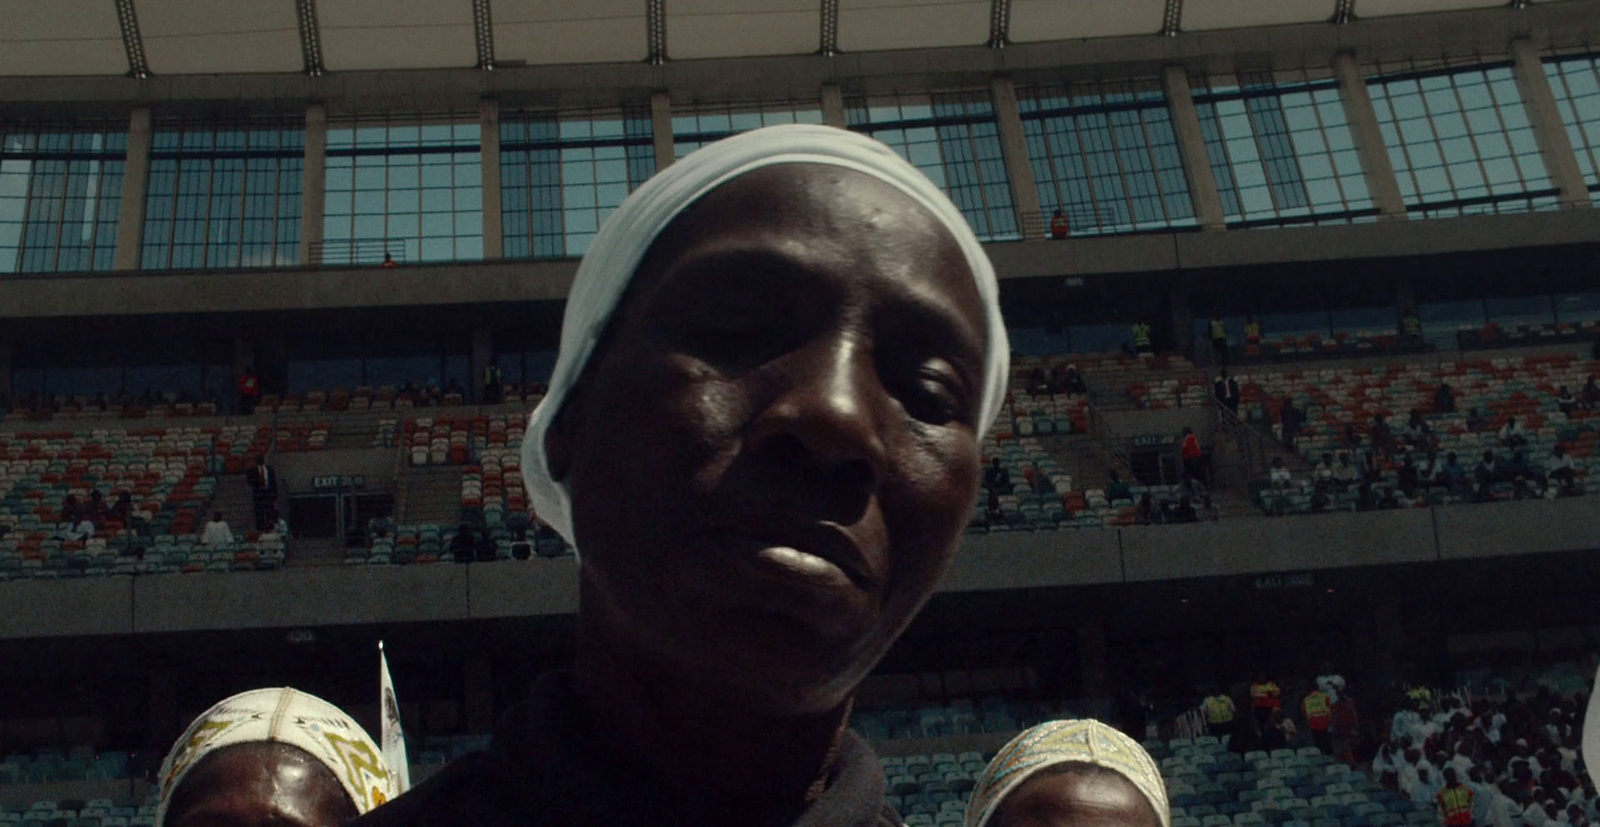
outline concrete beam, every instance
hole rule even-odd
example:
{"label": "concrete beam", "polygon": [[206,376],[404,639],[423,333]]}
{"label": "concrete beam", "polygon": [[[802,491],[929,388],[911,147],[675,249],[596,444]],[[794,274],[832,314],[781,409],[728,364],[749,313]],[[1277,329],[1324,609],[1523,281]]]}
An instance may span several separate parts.
{"label": "concrete beam", "polygon": [[149,107],[137,107],[130,112],[125,166],[120,202],[114,270],[139,270],[142,248],[142,235],[145,216],[149,171],[149,156],[152,138],[151,113]]}
{"label": "concrete beam", "polygon": [[1382,219],[1405,219],[1407,214],[1396,175],[1380,130],[1363,72],[1351,53],[1339,53],[1332,64],[1339,87],[1341,100],[1373,203]]}
{"label": "concrete beam", "polygon": [[1513,70],[1521,97],[1549,177],[1559,191],[1558,199],[1564,208],[1589,208],[1592,204],[1575,152],[1537,50],[1530,39],[1518,38],[1511,42],[1510,51],[1513,58]]}
{"label": "concrete beam", "polygon": [[1216,231],[1225,229],[1226,224],[1220,195],[1204,144],[1204,135],[1199,122],[1197,110],[1193,102],[1186,69],[1180,65],[1168,65],[1162,69],[1162,84],[1171,115],[1176,138],[1188,182],[1195,215],[1200,226],[1206,230]]}
{"label": "concrete beam", "polygon": [[997,76],[991,80],[991,94],[1004,163],[1008,175],[1017,225],[1024,239],[1044,239],[1047,235],[1036,184],[1031,165],[1014,86],[1009,77]]}
{"label": "concrete beam", "polygon": [[822,84],[820,91],[821,103],[824,121],[826,125],[842,128],[847,128],[847,116],[841,88],[838,84]]}

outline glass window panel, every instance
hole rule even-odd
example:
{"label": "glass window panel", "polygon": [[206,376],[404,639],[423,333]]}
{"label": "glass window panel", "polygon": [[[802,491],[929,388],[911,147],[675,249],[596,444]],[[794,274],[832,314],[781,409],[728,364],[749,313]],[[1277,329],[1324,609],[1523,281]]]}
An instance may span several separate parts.
{"label": "glass window panel", "polygon": [[21,120],[0,122],[0,272],[50,272],[106,269],[112,264],[115,248],[115,225],[119,211],[126,135],[107,124],[90,122],[44,124]]}
{"label": "glass window panel", "polygon": [[[1528,210],[1532,199],[1551,195],[1548,178],[1526,127],[1526,114],[1508,67],[1479,65],[1417,71],[1408,67],[1385,66],[1366,81],[1408,210],[1421,217]],[[1418,97],[1410,93],[1418,86],[1425,91]]]}
{"label": "glass window panel", "polygon": [[[502,144],[502,174],[501,207],[505,255],[546,258],[582,255],[599,221],[596,209],[616,207],[628,193],[654,173],[654,147],[647,108],[622,110],[502,113],[502,122],[515,119],[524,138],[523,143]],[[462,217],[475,213],[481,221],[481,191],[474,180],[458,176],[456,199]],[[683,129],[696,129],[699,122],[693,113],[680,112],[675,121]],[[457,249],[471,249],[470,243],[458,241]]]}
{"label": "glass window panel", "polygon": [[1575,152],[1579,157],[1581,171],[1592,200],[1600,204],[1600,54],[1587,54],[1546,59],[1544,69]]}

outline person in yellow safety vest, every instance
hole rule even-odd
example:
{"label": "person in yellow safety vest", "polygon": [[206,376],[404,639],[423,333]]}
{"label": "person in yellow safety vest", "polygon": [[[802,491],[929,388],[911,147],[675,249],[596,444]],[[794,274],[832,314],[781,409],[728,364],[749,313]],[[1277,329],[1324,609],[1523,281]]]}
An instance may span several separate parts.
{"label": "person in yellow safety vest", "polygon": [[1435,802],[1444,827],[1474,827],[1473,810],[1475,795],[1472,789],[1460,783],[1456,770],[1447,766],[1443,771],[1444,787],[1435,795]]}
{"label": "person in yellow safety vest", "polygon": [[1253,713],[1257,726],[1258,732],[1265,732],[1267,727],[1271,725],[1271,717],[1273,712],[1281,707],[1280,689],[1270,676],[1261,675],[1250,686]]}
{"label": "person in yellow safety vest", "polygon": [[1244,326],[1245,340],[1246,344],[1259,344],[1262,337],[1262,326],[1253,314],[1248,316]]}
{"label": "person in yellow safety vest", "polygon": [[1213,315],[1209,324],[1211,343],[1219,365],[1226,365],[1228,356],[1228,334],[1225,322],[1217,315]]}
{"label": "person in yellow safety vest", "polygon": [[1210,734],[1220,739],[1233,733],[1236,707],[1232,698],[1220,687],[1215,687],[1213,693],[1202,701],[1202,708]]}
{"label": "person in yellow safety vest", "polygon": [[1422,337],[1422,330],[1420,318],[1415,308],[1407,307],[1402,314],[1402,332],[1405,337],[1409,339],[1417,339]]}
{"label": "person in yellow safety vest", "polygon": [[1333,751],[1331,737],[1332,710],[1329,696],[1318,689],[1314,689],[1303,698],[1302,709],[1306,719],[1311,738],[1316,747],[1325,754],[1331,755]]}
{"label": "person in yellow safety vest", "polygon": [[1147,354],[1153,352],[1151,341],[1151,329],[1149,324],[1141,321],[1134,324],[1132,328],[1134,349],[1137,354]]}
{"label": "person in yellow safety vest", "polygon": [[483,368],[483,379],[481,404],[492,405],[502,402],[503,393],[502,372],[495,363],[491,362]]}

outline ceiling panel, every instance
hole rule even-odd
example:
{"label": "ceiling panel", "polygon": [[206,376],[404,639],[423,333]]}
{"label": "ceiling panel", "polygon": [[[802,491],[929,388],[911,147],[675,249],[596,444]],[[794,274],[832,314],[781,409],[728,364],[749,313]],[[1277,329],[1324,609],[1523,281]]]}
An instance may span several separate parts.
{"label": "ceiling panel", "polygon": [[1158,33],[1161,29],[1165,6],[1164,0],[1078,0],[1071,2],[1056,0],[1013,0],[1011,14],[1009,37],[1012,42],[1031,42],[1109,36]]}
{"label": "ceiling panel", "polygon": [[1355,10],[1358,17],[1375,17],[1391,15],[1422,13],[1481,7],[1506,6],[1501,0],[1358,0]]}
{"label": "ceiling panel", "polygon": [[129,71],[113,3],[103,0],[0,0],[0,70],[0,75],[17,76],[83,75],[123,75]]}
{"label": "ceiling panel", "polygon": [[137,0],[137,12],[146,55],[152,73],[160,75],[233,73],[296,72],[304,68],[295,9],[292,2],[260,2],[256,0],[209,0],[205,14],[195,14],[196,6],[189,0]]}
{"label": "ceiling panel", "polygon": [[667,4],[667,55],[674,59],[684,59],[813,53],[819,49],[821,17],[819,0],[751,0],[741,3],[730,3],[725,0],[675,0]]}
{"label": "ceiling panel", "polygon": [[839,49],[846,52],[973,45],[980,45],[988,41],[990,2],[965,0],[839,0]]}
{"label": "ceiling panel", "polygon": [[[1331,20],[1336,10],[1336,0],[1187,0],[1183,3],[1181,29],[1191,31],[1226,28],[1324,22]],[[1364,2],[1358,2],[1357,12],[1361,13]]]}
{"label": "ceiling panel", "polygon": [[477,61],[470,0],[318,0],[317,9],[324,64],[330,71],[472,67]]}
{"label": "ceiling panel", "polygon": [[644,0],[585,0],[581,3],[564,3],[551,0],[494,0],[492,7],[496,60],[525,60],[529,65],[550,64],[639,61],[648,58],[647,25]]}

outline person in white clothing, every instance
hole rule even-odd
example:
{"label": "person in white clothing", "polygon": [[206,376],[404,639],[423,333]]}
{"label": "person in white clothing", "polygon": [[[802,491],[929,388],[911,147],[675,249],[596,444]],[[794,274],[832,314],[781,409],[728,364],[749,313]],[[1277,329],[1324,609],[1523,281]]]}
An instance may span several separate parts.
{"label": "person in white clothing", "polygon": [[1334,704],[1338,702],[1339,693],[1345,688],[1345,680],[1341,674],[1329,673],[1316,678],[1315,682],[1319,690],[1329,696],[1329,705]]}
{"label": "person in white clothing", "polygon": [[1277,489],[1284,489],[1290,486],[1292,479],[1290,471],[1284,464],[1281,457],[1274,457],[1269,473],[1269,479],[1272,486]]}
{"label": "person in white clothing", "polygon": [[224,519],[221,511],[214,511],[211,521],[205,524],[201,538],[201,545],[214,548],[232,545],[234,541],[234,536],[229,525]]}

